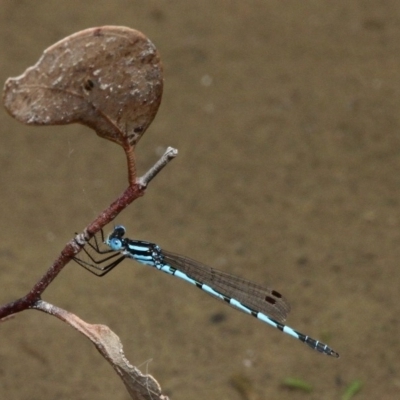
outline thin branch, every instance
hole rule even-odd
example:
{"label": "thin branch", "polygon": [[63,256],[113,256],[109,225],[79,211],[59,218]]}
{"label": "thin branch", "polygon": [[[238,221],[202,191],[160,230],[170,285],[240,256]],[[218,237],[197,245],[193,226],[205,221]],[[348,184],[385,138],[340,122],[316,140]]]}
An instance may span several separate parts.
{"label": "thin branch", "polygon": [[141,187],[146,188],[148,184],[164,167],[178,155],[178,150],[174,148],[170,147],[168,147],[165,152],[156,164],[150,169],[141,177],[137,179],[137,185],[138,183]]}
{"label": "thin branch", "polygon": [[143,177],[138,179],[137,182],[130,186],[108,207],[93,221],[85,228],[83,232],[75,236],[75,238],[68,242],[58,257],[53,264],[27,294],[27,295],[13,302],[4,305],[0,307],[0,319],[12,314],[25,310],[41,298],[41,296],[44,291],[69,261],[78,254],[84,245],[98,232],[106,225],[115,219],[117,215],[136,199],[144,195],[145,189],[147,185],[179,152],[175,149],[169,147],[165,153]]}
{"label": "thin branch", "polygon": [[131,186],[135,185],[136,181],[136,166],[134,148],[131,144],[130,145],[128,140],[127,143],[123,146],[124,150],[127,160],[128,178],[129,186]]}

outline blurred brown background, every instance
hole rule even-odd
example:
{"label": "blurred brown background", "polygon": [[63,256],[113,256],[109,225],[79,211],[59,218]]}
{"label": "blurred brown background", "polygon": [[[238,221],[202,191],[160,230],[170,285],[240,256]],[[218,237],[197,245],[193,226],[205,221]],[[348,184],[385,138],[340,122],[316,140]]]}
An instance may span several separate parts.
{"label": "blurred brown background", "polygon": [[[101,280],[72,264],[67,266],[43,298],[78,314],[88,322],[108,324],[121,338],[130,361],[155,376],[172,399],[243,399],[231,380],[248,379],[251,399],[339,399],[347,384],[357,378],[366,382],[359,399],[397,399],[400,383],[399,306],[400,212],[400,119],[400,3],[396,1],[227,1],[67,1],[0,1],[0,68],[1,80],[18,75],[35,63],[45,48],[68,35],[85,28],[103,25],[125,25],[142,31],[155,43],[161,54],[165,70],[164,98],[158,115],[137,149],[140,172],[146,171],[169,144],[179,149],[179,156],[153,182],[145,195],[115,220],[128,228],[128,236],[158,243],[165,248],[275,288],[287,295],[293,307],[287,324],[313,337],[325,340],[342,355],[339,360],[324,357],[291,338],[210,298],[186,283],[128,261]],[[26,293],[76,231],[80,230],[127,186],[123,150],[81,126],[35,128],[18,124],[1,109],[0,302],[10,301]],[[125,399],[129,398],[120,380],[87,340],[56,319],[34,311],[22,313],[0,327],[0,399]],[[281,381],[288,376],[302,378],[315,386],[310,395],[281,388]]]}

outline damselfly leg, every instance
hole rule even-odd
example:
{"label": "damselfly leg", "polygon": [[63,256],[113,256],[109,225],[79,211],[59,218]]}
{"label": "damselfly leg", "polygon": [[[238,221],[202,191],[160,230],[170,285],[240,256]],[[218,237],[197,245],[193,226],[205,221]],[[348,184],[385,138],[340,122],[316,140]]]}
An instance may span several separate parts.
{"label": "damselfly leg", "polygon": [[[101,249],[98,239],[97,239],[96,234],[93,238],[94,243],[88,242],[87,245],[94,251],[95,255],[92,255],[90,251],[85,246],[82,250],[88,257],[90,261],[86,261],[75,256],[73,259],[76,263],[84,268],[96,276],[101,277],[105,275],[109,272],[125,259],[125,256],[122,256],[120,252],[117,252],[109,248],[105,249]],[[104,243],[104,234],[103,230],[100,231],[101,239],[101,243]],[[106,255],[106,257],[100,258],[95,257],[101,255]]]}

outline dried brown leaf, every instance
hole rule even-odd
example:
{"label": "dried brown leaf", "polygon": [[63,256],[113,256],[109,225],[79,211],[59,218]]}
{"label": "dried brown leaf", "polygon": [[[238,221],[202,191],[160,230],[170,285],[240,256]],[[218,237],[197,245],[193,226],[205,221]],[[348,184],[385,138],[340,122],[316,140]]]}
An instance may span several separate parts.
{"label": "dried brown leaf", "polygon": [[150,40],[140,32],[126,27],[105,26],[81,31],[65,38],[45,50],[42,56],[36,64],[25,71],[21,76],[7,79],[4,90],[4,104],[9,113],[18,120],[24,123],[34,125],[54,125],[78,122],[93,128],[99,136],[111,140],[124,146],[136,144],[156,115],[161,99],[163,86],[162,69],[159,54]]}
{"label": "dried brown leaf", "polygon": [[39,300],[33,308],[57,317],[70,325],[89,338],[103,356],[112,366],[124,383],[132,399],[137,400],[168,400],[168,397],[162,394],[160,384],[150,375],[146,374],[142,374],[140,370],[130,364],[130,363],[125,357],[122,344],[119,338],[111,329],[104,325],[94,324],[89,324],[84,321],[74,314],[60,308],[44,301]]}

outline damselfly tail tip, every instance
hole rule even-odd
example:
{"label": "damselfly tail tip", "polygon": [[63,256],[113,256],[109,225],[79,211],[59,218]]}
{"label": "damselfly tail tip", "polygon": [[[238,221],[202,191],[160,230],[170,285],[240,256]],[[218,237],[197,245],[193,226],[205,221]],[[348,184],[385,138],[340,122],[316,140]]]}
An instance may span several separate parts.
{"label": "damselfly tail tip", "polygon": [[329,353],[327,354],[335,358],[339,358],[340,356],[338,355],[340,354],[335,351],[331,349]]}

